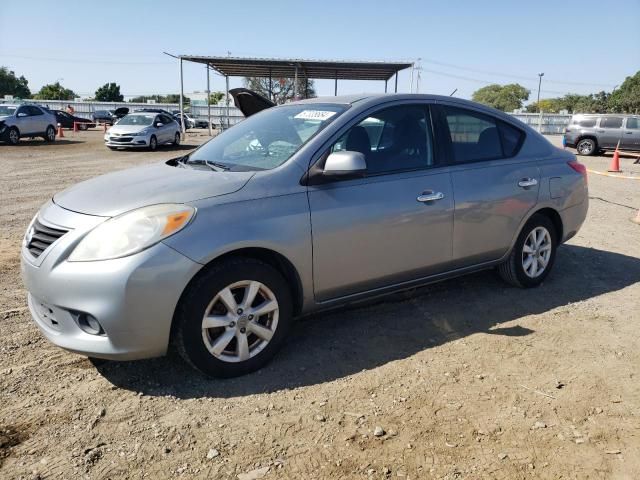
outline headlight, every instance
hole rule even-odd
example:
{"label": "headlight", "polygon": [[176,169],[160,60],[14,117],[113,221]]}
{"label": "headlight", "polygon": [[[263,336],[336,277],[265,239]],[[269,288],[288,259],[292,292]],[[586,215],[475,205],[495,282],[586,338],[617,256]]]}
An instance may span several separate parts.
{"label": "headlight", "polygon": [[195,214],[195,208],[182,204],[158,204],[131,211],[110,219],[99,225],[86,235],[72,252],[68,260],[72,262],[104,260],[118,258],[134,254],[143,250],[176,233],[188,225]]}

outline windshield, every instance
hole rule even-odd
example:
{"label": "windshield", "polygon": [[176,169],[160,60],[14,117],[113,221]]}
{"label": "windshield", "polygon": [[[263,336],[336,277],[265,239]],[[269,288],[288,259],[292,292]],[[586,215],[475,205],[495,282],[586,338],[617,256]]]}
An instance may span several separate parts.
{"label": "windshield", "polygon": [[7,115],[12,115],[16,112],[17,107],[13,105],[0,105],[0,115],[4,115],[3,116]]}
{"label": "windshield", "polygon": [[153,121],[155,117],[155,114],[137,114],[133,115],[128,115],[119,120],[117,123],[119,126],[124,125],[129,125],[148,126],[152,125]]}
{"label": "windshield", "polygon": [[188,165],[198,165],[207,164],[227,170],[244,171],[266,170],[278,167],[288,160],[295,152],[315,134],[321,130],[347,108],[343,105],[329,104],[307,104],[303,105],[289,105],[271,108],[250,117],[231,128],[202,146],[189,155],[184,162]]}

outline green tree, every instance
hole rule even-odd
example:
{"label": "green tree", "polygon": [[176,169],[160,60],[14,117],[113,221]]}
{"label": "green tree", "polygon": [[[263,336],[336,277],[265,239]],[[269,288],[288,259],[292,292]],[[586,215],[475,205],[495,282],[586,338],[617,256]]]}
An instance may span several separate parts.
{"label": "green tree", "polygon": [[120,86],[114,82],[110,82],[112,83],[107,83],[97,89],[95,93],[95,100],[99,101],[114,102],[122,102],[124,99],[123,95],[120,92]]}
{"label": "green tree", "polygon": [[16,77],[15,73],[6,67],[0,67],[0,96],[11,95],[21,98],[30,98],[31,93],[28,87],[28,82],[24,76]]}
{"label": "green tree", "polygon": [[524,101],[529,98],[530,91],[519,84],[513,84],[503,85],[493,84],[481,88],[473,93],[472,98],[476,102],[484,104],[503,111],[509,112],[522,107]]}
{"label": "green tree", "polygon": [[209,100],[211,104],[212,105],[216,105],[225,97],[225,93],[220,91],[218,91],[210,93]]}
{"label": "green tree", "polygon": [[57,83],[44,85],[40,90],[34,97],[35,99],[52,100],[71,100],[77,97],[77,96],[72,90],[65,88],[58,82]]}
{"label": "green tree", "polygon": [[640,70],[635,75],[627,77],[619,88],[612,93],[609,99],[610,109],[617,112],[636,113],[640,112]]}
{"label": "green tree", "polygon": [[[259,77],[245,77],[245,83],[246,87],[273,101],[277,104],[281,104],[294,99],[294,79],[290,78],[273,78],[270,85],[269,78]],[[316,95],[313,79],[306,82],[305,78],[299,77],[297,84],[297,95],[301,98],[308,98],[315,97]]]}

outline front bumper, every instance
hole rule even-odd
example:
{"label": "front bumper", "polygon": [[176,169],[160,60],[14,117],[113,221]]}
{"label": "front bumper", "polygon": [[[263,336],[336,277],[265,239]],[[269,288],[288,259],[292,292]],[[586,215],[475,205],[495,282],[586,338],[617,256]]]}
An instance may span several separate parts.
{"label": "front bumper", "polygon": [[151,135],[138,136],[126,135],[111,135],[108,131],[104,136],[105,145],[109,147],[134,148],[144,148],[149,146]]}
{"label": "front bumper", "polygon": [[[160,356],[166,353],[174,310],[185,287],[201,266],[161,242],[140,253],[119,259],[91,262],[67,262],[66,258],[84,235],[106,218],[78,214],[64,209],[50,202],[40,212],[39,221],[50,226],[63,227],[70,230],[36,258],[23,246],[21,258],[22,277],[28,293],[28,304],[32,317],[44,336],[54,344],[73,352],[93,357],[120,360],[128,360]],[[90,315],[100,323],[104,333],[97,335],[88,333],[80,327],[79,319],[81,315]]]}

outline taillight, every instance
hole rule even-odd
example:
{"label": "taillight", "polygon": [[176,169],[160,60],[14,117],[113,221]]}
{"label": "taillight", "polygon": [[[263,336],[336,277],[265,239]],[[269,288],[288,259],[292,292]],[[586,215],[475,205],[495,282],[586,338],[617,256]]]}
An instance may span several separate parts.
{"label": "taillight", "polygon": [[586,166],[578,161],[577,160],[573,160],[566,163],[575,171],[579,173],[583,176],[585,183],[588,183],[588,179]]}

